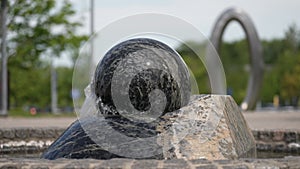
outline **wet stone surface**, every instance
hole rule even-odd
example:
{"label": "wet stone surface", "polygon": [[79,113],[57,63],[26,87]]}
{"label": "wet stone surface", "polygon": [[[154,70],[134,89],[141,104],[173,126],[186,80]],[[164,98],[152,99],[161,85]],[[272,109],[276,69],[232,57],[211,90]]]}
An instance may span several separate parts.
{"label": "wet stone surface", "polygon": [[[171,159],[184,158],[191,159],[206,158],[211,160],[216,159],[234,159],[244,157],[255,157],[255,141],[250,130],[247,125],[238,107],[230,96],[212,95],[199,95],[193,97],[187,106],[173,112],[169,112],[161,117],[154,131],[160,133],[160,137],[157,137],[147,142],[144,142],[139,144],[132,140],[133,144],[124,140],[120,139],[119,135],[113,135],[118,133],[110,132],[109,126],[101,125],[108,121],[108,119],[88,119],[79,123],[79,121],[74,122],[49,148],[42,157],[47,159],[68,158],[86,158],[107,159],[121,157],[127,157],[114,152],[109,151],[109,147],[101,147],[105,144],[110,146],[113,143],[118,143],[118,140],[123,140],[117,147],[120,153],[131,151],[134,153],[135,157],[147,159]],[[142,131],[140,128],[144,126],[136,126],[125,123],[119,123],[115,118],[111,122],[118,126],[132,130],[131,136],[138,141],[142,139],[139,135],[134,135],[135,132]],[[99,142],[96,143],[90,138],[91,134],[96,135]],[[143,155],[154,149],[156,151],[148,157]],[[82,125],[91,130],[90,135],[86,134],[87,131],[83,129]]]}
{"label": "wet stone surface", "polygon": [[[155,114],[156,106],[151,105],[156,102],[151,102],[151,94],[154,94],[155,101],[165,102],[165,107],[159,115],[176,110],[186,105],[190,97],[190,83],[188,70],[184,62],[181,58],[172,48],[161,42],[152,39],[144,38],[138,38],[125,41],[118,44],[109,50],[98,64],[94,74],[94,80],[91,87],[96,96],[99,100],[98,106],[100,110],[103,110],[103,104],[111,110],[109,111],[100,111],[105,115],[114,115],[123,117],[130,116],[130,114],[134,114],[134,111],[129,112],[124,116],[125,112],[119,112],[119,110],[128,109],[130,103],[137,110],[141,112],[150,111],[150,114]],[[155,93],[155,89],[163,92],[165,100],[160,98],[160,93]],[[116,92],[118,98],[114,98]]]}
{"label": "wet stone surface", "polygon": [[[256,154],[255,141],[251,131],[248,126],[243,116],[234,100],[230,96],[220,95],[197,95],[192,99],[188,105],[176,111],[170,113],[163,116],[166,120],[161,122],[158,130],[167,131],[163,139],[169,141],[163,147],[168,147],[171,145],[174,149],[167,149],[164,152],[164,157],[172,159],[177,158],[184,158],[191,159],[206,158],[211,160],[218,159],[233,159],[245,157],[255,157]],[[173,131],[175,132],[169,132],[166,130]],[[181,134],[185,132],[185,136]],[[184,129],[184,132],[180,131]]]}

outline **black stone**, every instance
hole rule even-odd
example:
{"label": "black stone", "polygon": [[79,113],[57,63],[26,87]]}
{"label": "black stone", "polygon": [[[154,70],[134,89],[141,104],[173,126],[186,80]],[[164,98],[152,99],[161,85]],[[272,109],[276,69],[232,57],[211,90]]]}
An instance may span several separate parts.
{"label": "black stone", "polygon": [[[178,109],[187,104],[190,97],[190,85],[188,69],[178,54],[168,46],[156,40],[141,38],[143,39],[134,39],[123,42],[115,46],[107,52],[97,66],[91,88],[93,93],[97,97],[95,101],[98,107],[99,119],[105,120],[113,129],[129,137],[136,138],[140,138],[151,137],[157,135],[156,126],[162,119],[158,118],[150,122],[142,122],[129,119],[122,115],[117,109],[113,101],[112,94],[112,79],[118,69],[123,63],[127,64],[133,62],[128,71],[124,70],[124,74],[119,78],[121,84],[134,72],[131,80],[129,84],[129,90],[125,91],[125,87],[121,86],[120,97],[129,96],[130,101],[136,110],[141,111],[148,111],[151,106],[149,95],[153,90],[160,90],[165,94],[166,100],[166,105],[161,115]],[[42,158],[48,159],[67,158],[73,158],[77,159],[86,158],[102,159],[121,158],[123,157],[107,151],[94,142],[89,136],[90,132],[100,138],[105,136],[98,131],[106,129],[97,127],[97,123],[102,122],[96,119],[90,118],[77,120],[43,153]],[[154,61],[150,60],[151,64],[158,64],[153,67],[145,68],[143,61],[153,57]],[[155,159],[163,159],[162,153],[148,158]],[[126,63],[126,58],[133,55],[137,57],[137,60],[129,60]],[[174,72],[174,66],[178,72]],[[165,64],[172,61],[172,64]]]}
{"label": "black stone", "polygon": [[[60,158],[79,159],[93,158],[94,159],[104,159],[121,158],[125,158],[107,151],[97,144],[87,135],[85,131],[82,127],[82,123],[84,123],[85,127],[89,127],[91,128],[95,126],[95,122],[93,119],[89,119],[86,121],[82,121],[80,122],[77,120],[69,126],[63,134],[49,146],[49,148],[42,154],[41,158],[52,160]],[[143,159],[163,159],[162,153],[148,158]]]}
{"label": "black stone", "polygon": [[53,160],[53,159],[62,158],[69,158],[80,159],[85,158],[104,159],[108,159],[120,157],[116,155],[108,152],[104,150],[90,139],[90,138],[85,132],[81,126],[80,122],[77,120],[66,129],[66,131],[55,141],[50,146],[42,155],[42,158]]}
{"label": "black stone", "polygon": [[[168,112],[171,112],[184,106],[188,103],[190,96],[190,85],[188,69],[178,54],[168,46],[156,40],[145,38],[140,38],[136,39],[132,39],[118,44],[108,51],[97,66],[94,76],[94,80],[92,89],[96,96],[98,101],[99,112],[103,113],[103,116],[111,121],[109,124],[116,130],[130,137],[140,137],[138,138],[152,137],[158,134],[155,130],[155,127],[160,119],[159,118],[148,123],[128,119],[119,112],[113,100],[112,94],[112,90],[117,90],[112,88],[112,80],[117,70],[125,64],[129,70],[122,70],[124,74],[118,80],[122,87],[121,88],[118,97],[123,98],[129,97],[131,103],[122,102],[123,107],[127,107],[127,104],[132,104],[137,111],[148,111],[151,106],[149,95],[155,89],[162,91],[165,95],[166,99],[166,104],[165,109],[161,112],[161,116]],[[143,65],[146,59],[150,59],[152,64],[156,64],[155,68],[148,68],[147,66]],[[173,67],[177,67],[178,72],[173,72],[172,67],[168,67],[166,62],[174,62]],[[125,81],[135,73],[129,84],[129,91],[126,91],[126,85]],[[172,73],[178,75],[180,83],[173,77]],[[135,56],[132,60],[127,58],[131,56]],[[140,132],[131,132],[136,129]],[[129,126],[135,126],[133,128]]]}
{"label": "black stone", "polygon": [[[130,84],[129,92],[129,96],[132,103],[137,110],[145,111],[149,109],[150,105],[148,96],[151,91],[155,89],[159,89],[163,91],[167,98],[167,105],[164,111],[164,113],[176,110],[183,106],[181,103],[186,104],[188,103],[190,88],[188,71],[184,63],[176,52],[166,45],[156,40],[143,38],[134,39],[123,42],[115,46],[105,54],[105,56],[97,66],[94,77],[94,91],[97,97],[101,98],[103,104],[115,108],[111,93],[111,85],[113,76],[116,70],[122,61],[126,61],[126,57],[132,54],[141,55],[145,58],[153,57],[153,52],[160,50],[168,53],[164,55],[155,55],[159,58],[154,64],[162,64],[170,58],[166,57],[171,57],[175,60],[178,67],[178,72],[173,73],[178,73],[182,84],[179,86],[170,73],[169,68],[161,68],[161,70],[150,68],[131,65],[132,72],[127,72],[130,73],[141,72],[134,76]],[[185,93],[180,93],[180,86],[185,89]],[[101,108],[100,103],[99,106]]]}

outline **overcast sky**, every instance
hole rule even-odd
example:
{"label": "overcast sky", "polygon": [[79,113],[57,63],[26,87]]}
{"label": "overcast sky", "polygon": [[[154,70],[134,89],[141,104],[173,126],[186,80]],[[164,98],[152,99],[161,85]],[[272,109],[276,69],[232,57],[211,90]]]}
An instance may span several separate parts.
{"label": "overcast sky", "polygon": [[[147,12],[169,14],[183,19],[196,27],[207,37],[209,37],[214,23],[221,12],[230,7],[236,6],[245,10],[252,19],[257,29],[259,36],[263,39],[270,39],[284,36],[284,31],[293,23],[300,27],[300,0],[211,0],[207,1],[195,0],[94,0],[95,18],[95,30],[99,30],[108,24],[123,17]],[[81,29],[86,32],[89,32],[90,14],[89,16],[90,4],[90,0],[80,1],[76,0],[72,0],[74,6],[78,12],[78,16],[82,18],[86,27]],[[232,22],[226,30],[224,37],[225,40],[232,40],[243,37],[244,33],[238,24]]]}
{"label": "overcast sky", "polygon": [[[96,32],[109,24],[124,17],[144,13],[159,13],[171,15],[182,19],[193,25],[207,37],[210,37],[210,34],[216,20],[221,13],[226,9],[230,7],[238,7],[244,9],[252,19],[257,30],[258,34],[261,39],[267,39],[280,38],[284,36],[284,33],[291,24],[296,24],[300,30],[300,0],[205,0],[207,1],[199,0],[94,0],[95,18],[95,24],[94,28]],[[77,17],[82,21],[85,26],[78,31],[90,34],[90,0],[71,0],[77,12]],[[223,40],[230,41],[240,39],[244,37],[244,33],[241,28],[237,23],[233,22],[226,28]]]}

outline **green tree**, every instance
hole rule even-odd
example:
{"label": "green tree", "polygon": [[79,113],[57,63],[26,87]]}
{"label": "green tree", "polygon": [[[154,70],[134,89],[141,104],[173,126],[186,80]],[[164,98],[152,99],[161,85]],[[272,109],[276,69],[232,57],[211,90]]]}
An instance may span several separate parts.
{"label": "green tree", "polygon": [[205,44],[195,42],[191,41],[189,41],[184,44],[180,44],[177,48],[176,51],[180,54],[190,70],[192,74],[196,80],[198,88],[198,92],[202,94],[209,93],[210,93],[210,85],[208,75],[205,67],[202,60],[199,57],[195,52],[199,52],[197,51],[193,51],[190,47],[195,48],[193,49],[198,49],[200,53],[203,52],[202,55],[204,56],[205,51],[206,47]]}
{"label": "green tree", "polygon": [[262,102],[272,102],[273,96],[275,95],[279,95],[281,104],[284,104],[296,106],[300,96],[300,60],[300,40],[299,31],[296,25],[292,24],[287,30],[283,39],[275,39],[265,43],[265,53],[269,59],[266,69],[265,79],[262,91]]}
{"label": "green tree", "polygon": [[59,107],[68,107],[73,105],[73,101],[71,97],[72,81],[72,79],[73,69],[66,67],[61,67],[57,68],[57,87],[59,91],[58,94],[59,101],[58,104]]}
{"label": "green tree", "polygon": [[16,107],[27,105],[33,105],[46,106],[50,101],[49,63],[43,61],[42,57],[60,57],[62,53],[67,53],[73,58],[77,57],[78,50],[83,41],[87,39],[87,37],[83,35],[76,35],[75,33],[77,28],[81,26],[80,22],[75,21],[72,17],[73,17],[75,13],[70,2],[66,0],[58,7],[56,0],[9,0],[8,23],[8,50],[9,58],[8,63],[10,79],[10,104]]}
{"label": "green tree", "polygon": [[222,62],[224,69],[226,77],[227,86],[229,94],[231,94],[238,104],[242,102],[246,95],[246,92],[249,75],[250,65],[250,58],[248,46],[248,42],[244,39],[240,40],[231,42],[224,42],[221,44],[220,53],[220,58]]}
{"label": "green tree", "polygon": [[[248,78],[249,60],[249,52],[244,52],[248,50],[248,44],[244,39],[239,41],[229,42],[222,42],[220,50],[220,56],[226,76],[227,86],[232,92],[234,99],[239,103],[241,103],[246,94],[246,90]],[[205,52],[206,48],[205,44],[200,44],[196,42],[186,42],[188,45],[181,44],[177,49],[178,53],[182,56],[187,65],[193,73],[196,79],[199,89],[199,93],[210,93],[210,84],[207,72],[202,61],[198,57],[188,46],[194,47]]]}

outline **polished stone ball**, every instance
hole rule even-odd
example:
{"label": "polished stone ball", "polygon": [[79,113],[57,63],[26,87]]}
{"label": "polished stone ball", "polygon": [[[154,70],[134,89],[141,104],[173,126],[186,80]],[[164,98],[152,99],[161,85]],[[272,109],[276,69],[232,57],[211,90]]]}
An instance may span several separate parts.
{"label": "polished stone ball", "polygon": [[[162,132],[156,128],[163,124],[167,124],[165,129],[169,128],[171,121],[165,120],[164,116],[167,112],[177,113],[172,111],[176,110],[184,106],[189,102],[190,94],[190,83],[188,70],[184,62],[181,58],[175,51],[165,44],[156,40],[145,38],[138,38],[125,41],[118,44],[111,48],[98,63],[92,82],[91,88],[96,97],[96,101],[100,116],[89,118],[82,118],[74,122],[49,148],[41,157],[46,159],[69,158],[92,158],[101,159],[122,158],[116,151],[128,150],[128,148],[138,150],[137,153],[145,151],[161,152],[148,158],[163,159],[163,147],[157,140],[156,136]],[[115,136],[120,133],[130,138],[125,140]],[[140,141],[144,141],[148,145],[140,144]],[[133,145],[135,147],[127,147]]]}
{"label": "polished stone ball", "polygon": [[98,107],[103,114],[107,117],[119,117],[125,119],[128,117],[141,116],[146,112],[154,117],[159,117],[164,114],[178,109],[187,104],[190,96],[190,83],[188,70],[180,55],[167,45],[159,41],[147,38],[137,38],[122,42],[112,47],[99,62],[94,73],[93,88],[95,94],[98,99]]}

